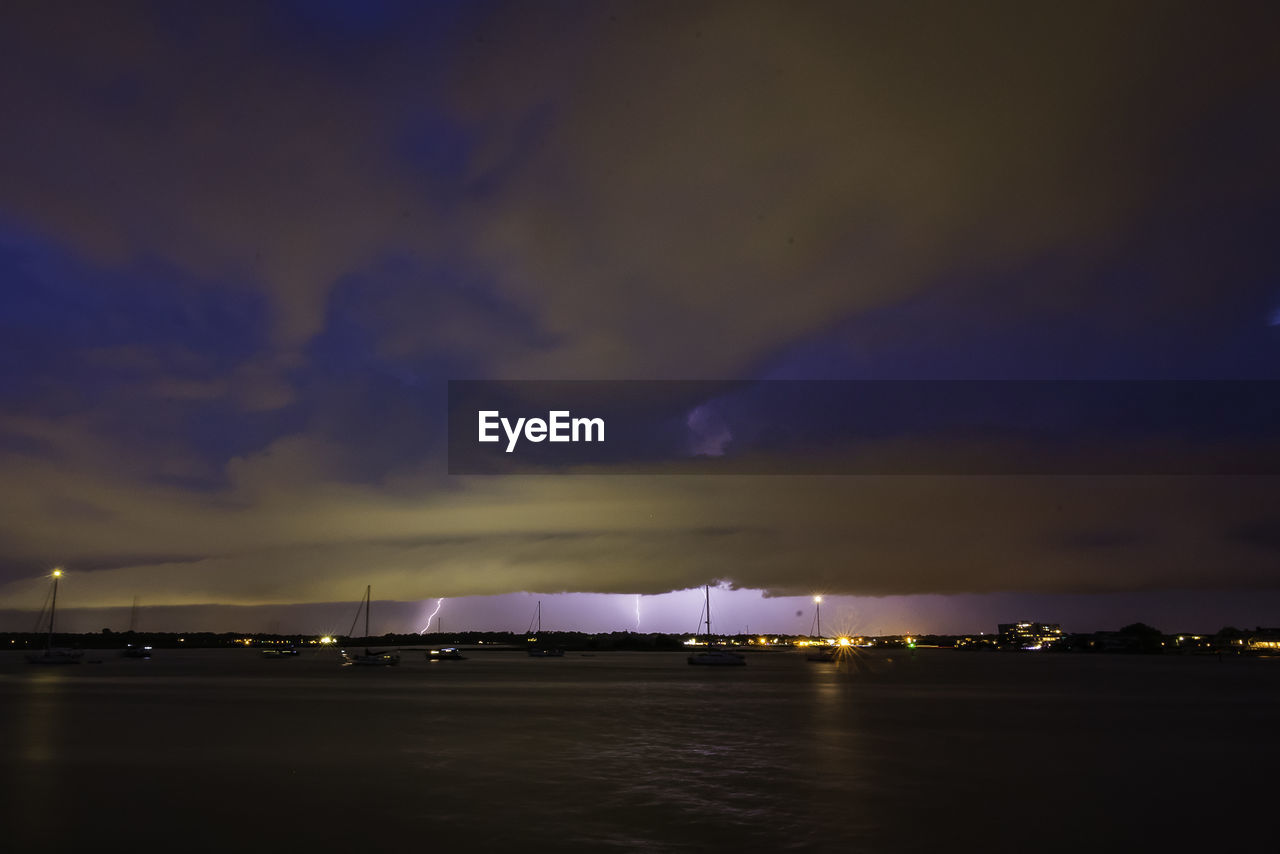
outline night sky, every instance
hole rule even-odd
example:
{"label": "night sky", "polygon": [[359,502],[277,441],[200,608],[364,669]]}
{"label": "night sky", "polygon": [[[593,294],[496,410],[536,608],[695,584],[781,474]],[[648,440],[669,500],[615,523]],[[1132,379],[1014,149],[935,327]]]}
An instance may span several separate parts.
{"label": "night sky", "polygon": [[831,596],[830,616],[850,631],[993,631],[996,620],[1051,619],[1084,631],[1144,620],[1169,631],[1280,623],[1280,496],[1275,477],[988,477],[448,476],[446,461],[447,380],[1280,379],[1280,64],[1273,58],[1279,13],[1268,3],[877,4],[867,3],[143,3],[5,2],[0,12],[0,626],[27,630],[46,593],[49,568],[65,566],[66,629],[124,628],[135,595],[147,608],[144,629],[341,630],[368,583],[390,630],[418,630],[440,596],[448,628],[524,628],[538,593],[553,628],[631,629],[641,593],[641,629],[692,630],[699,604],[688,588],[722,582],[724,630],[807,631],[812,593]]}

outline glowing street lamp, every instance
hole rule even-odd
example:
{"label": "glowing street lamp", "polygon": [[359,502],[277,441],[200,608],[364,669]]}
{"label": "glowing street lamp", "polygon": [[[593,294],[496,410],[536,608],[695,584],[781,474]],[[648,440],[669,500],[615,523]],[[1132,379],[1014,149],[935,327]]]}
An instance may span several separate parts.
{"label": "glowing street lamp", "polygon": [[822,601],[822,595],[813,596],[813,600],[815,604],[816,612],[817,634],[819,638],[822,638],[820,611],[820,605]]}
{"label": "glowing street lamp", "polygon": [[61,568],[54,568],[51,573],[53,580],[52,598],[49,619],[49,628],[47,646],[47,650],[52,649],[54,633],[54,622],[56,613],[56,609],[58,588],[58,582],[63,573]]}

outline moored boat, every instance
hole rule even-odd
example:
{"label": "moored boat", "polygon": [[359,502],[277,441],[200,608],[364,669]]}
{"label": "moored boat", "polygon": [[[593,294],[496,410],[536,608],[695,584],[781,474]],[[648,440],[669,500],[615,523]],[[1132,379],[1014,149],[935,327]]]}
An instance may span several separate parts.
{"label": "moored boat", "polygon": [[85,653],[81,650],[54,647],[53,643],[57,598],[58,584],[63,572],[60,568],[55,568],[51,574],[52,582],[48,632],[46,649],[42,652],[27,655],[27,661],[32,664],[46,666],[51,666],[79,664]]}
{"label": "moored boat", "polygon": [[[539,658],[564,657],[564,649],[539,645],[529,647],[527,651],[530,657]],[[539,599],[536,607],[534,617],[531,621],[528,631],[532,632],[536,622],[536,631],[533,636],[528,639],[530,643],[538,644],[541,633],[541,603]]]}
{"label": "moored boat", "polygon": [[361,653],[349,653],[343,650],[344,665],[361,666],[397,666],[400,662],[400,655],[398,651],[379,651],[366,649]]}
{"label": "moored boat", "polygon": [[51,647],[41,652],[28,655],[27,660],[30,664],[41,665],[60,665],[79,664],[84,655],[84,651],[64,648],[57,648]]}
{"label": "moored boat", "polygon": [[[397,666],[400,662],[400,654],[398,650],[376,650],[366,647],[362,653],[341,651],[344,666]],[[371,585],[367,585],[365,595],[353,621],[352,632],[359,618],[362,609],[365,615],[365,636],[366,642],[370,636]]]}
{"label": "moored boat", "polygon": [[705,600],[704,609],[708,648],[707,650],[690,654],[687,659],[688,665],[717,666],[744,666],[747,662],[742,654],[728,650],[719,646],[711,646],[713,639],[711,628],[709,585],[704,587]]}
{"label": "moored boat", "polygon": [[[806,655],[806,660],[812,662],[831,663],[836,661],[836,650],[829,646],[822,646],[810,650]],[[820,608],[822,601],[822,596],[814,596],[817,637],[821,643],[826,643],[822,633]]]}

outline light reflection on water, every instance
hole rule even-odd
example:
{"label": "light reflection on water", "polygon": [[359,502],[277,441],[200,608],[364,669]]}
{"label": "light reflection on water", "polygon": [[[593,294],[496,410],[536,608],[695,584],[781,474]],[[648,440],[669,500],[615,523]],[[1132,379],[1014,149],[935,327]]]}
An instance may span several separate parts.
{"label": "light reflection on water", "polygon": [[28,678],[12,686],[18,695],[13,705],[13,718],[10,727],[15,737],[14,749],[23,775],[11,777],[19,784],[4,787],[4,797],[12,801],[13,811],[12,825],[18,835],[39,835],[41,828],[38,823],[44,804],[56,797],[57,771],[54,764],[59,752],[58,743],[66,706],[60,701],[67,684],[55,674],[43,671],[29,674]]}
{"label": "light reflection on water", "polygon": [[1121,820],[1159,802],[1151,789],[1128,782],[1160,774],[1229,776],[1241,784],[1229,801],[1207,796],[1176,838],[1215,830],[1214,809],[1230,807],[1238,829],[1259,740],[1270,735],[1280,687],[1280,668],[1265,662],[989,654],[922,650],[817,664],[790,653],[756,653],[747,668],[688,668],[682,654],[617,653],[549,660],[485,651],[446,665],[407,658],[400,668],[344,668],[316,654],[272,662],[243,651],[161,652],[152,662],[112,658],[55,672],[30,670],[17,658],[0,658],[0,735],[7,778],[22,781],[2,806],[14,843],[95,844],[110,838],[212,851],[245,846],[245,828],[255,826],[253,847],[458,845],[466,849],[670,851],[695,850],[895,851],[955,849],[958,839],[993,848],[1072,819],[1042,847],[1089,846],[1100,832],[1150,843],[1158,827]]}

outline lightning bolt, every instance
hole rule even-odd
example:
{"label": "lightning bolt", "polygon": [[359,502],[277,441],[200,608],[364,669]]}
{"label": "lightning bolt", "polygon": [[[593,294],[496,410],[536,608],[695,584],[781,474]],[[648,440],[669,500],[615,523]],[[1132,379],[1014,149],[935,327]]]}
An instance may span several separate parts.
{"label": "lightning bolt", "polygon": [[639,631],[641,617],[640,610],[641,597],[638,593],[635,598],[635,617],[636,615],[635,630]]}
{"label": "lightning bolt", "polygon": [[426,619],[426,624],[419,633],[421,635],[425,634],[430,628],[431,622],[437,615],[441,609],[444,599],[443,597],[438,599],[437,603],[434,610]]}

